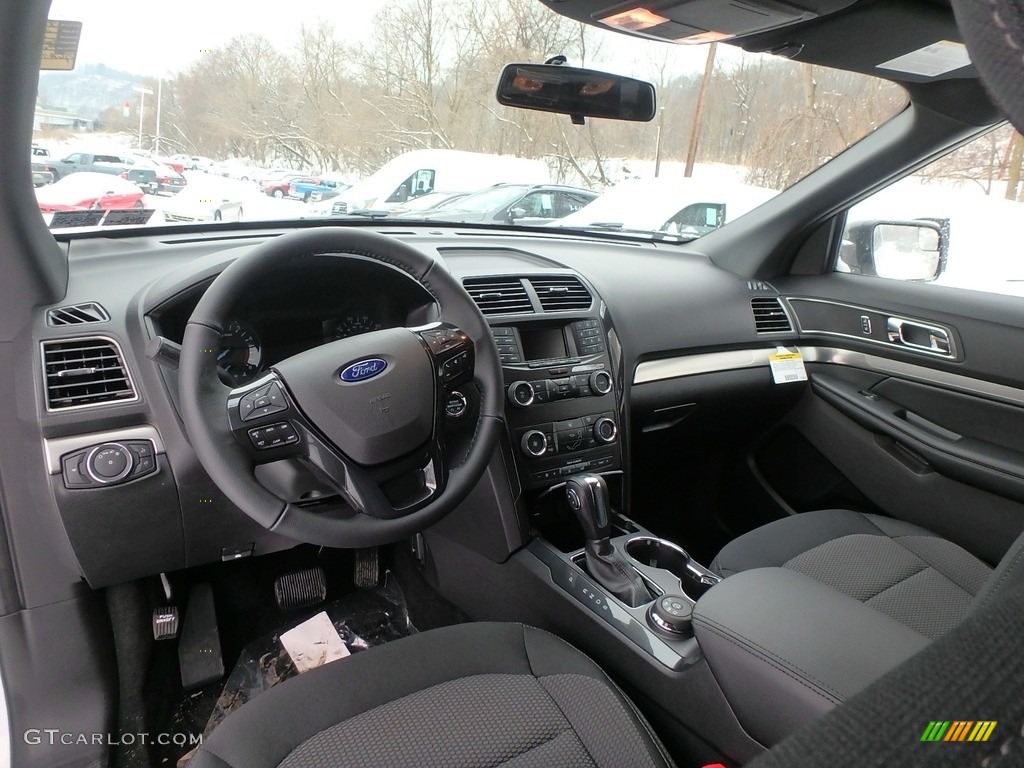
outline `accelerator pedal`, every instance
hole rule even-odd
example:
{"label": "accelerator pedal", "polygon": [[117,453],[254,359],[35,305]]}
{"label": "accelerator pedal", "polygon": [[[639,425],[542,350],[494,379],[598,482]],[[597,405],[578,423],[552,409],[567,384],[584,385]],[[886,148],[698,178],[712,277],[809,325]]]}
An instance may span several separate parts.
{"label": "accelerator pedal", "polygon": [[353,581],[358,588],[372,588],[378,586],[380,582],[380,564],[378,547],[370,547],[357,550],[354,557]]}
{"label": "accelerator pedal", "polygon": [[317,566],[312,568],[285,574],[276,579],[274,585],[274,595],[278,608],[283,611],[288,611],[301,608],[308,608],[321,602],[325,599],[327,591],[325,575],[321,567]]}
{"label": "accelerator pedal", "polygon": [[178,649],[179,663],[182,685],[185,690],[195,690],[218,680],[224,676],[224,669],[212,589],[209,583],[200,583],[192,587],[184,617]]}

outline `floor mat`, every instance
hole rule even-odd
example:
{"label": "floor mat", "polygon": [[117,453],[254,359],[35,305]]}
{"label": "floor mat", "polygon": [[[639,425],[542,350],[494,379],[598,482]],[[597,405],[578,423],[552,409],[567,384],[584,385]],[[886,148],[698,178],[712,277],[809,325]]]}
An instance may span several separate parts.
{"label": "floor mat", "polygon": [[[405,598],[395,576],[389,570],[381,586],[348,594],[344,598],[310,609],[306,614],[251,642],[244,647],[216,702],[203,734],[204,739],[231,713],[263,692],[298,673],[294,663],[279,641],[281,635],[319,613],[325,612],[349,651],[355,653],[417,632],[411,621]],[[191,756],[191,752],[178,759],[178,766],[185,766]]]}

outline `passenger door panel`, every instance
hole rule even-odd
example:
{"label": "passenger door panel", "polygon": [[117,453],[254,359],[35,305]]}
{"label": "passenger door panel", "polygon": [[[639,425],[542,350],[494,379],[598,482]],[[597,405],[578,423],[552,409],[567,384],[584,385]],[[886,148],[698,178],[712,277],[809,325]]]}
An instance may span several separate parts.
{"label": "passenger door panel", "polygon": [[[922,526],[954,540],[990,562],[996,562],[1024,526],[1024,356],[1013,352],[1024,348],[1024,314],[1016,298],[917,283],[835,274],[779,280],[776,285],[787,299],[809,358],[810,387],[802,403],[789,414],[784,425],[797,431],[881,511]],[[950,350],[931,348],[928,335],[911,337],[921,346],[891,340],[889,318],[903,318],[924,327],[940,329],[949,338]]]}

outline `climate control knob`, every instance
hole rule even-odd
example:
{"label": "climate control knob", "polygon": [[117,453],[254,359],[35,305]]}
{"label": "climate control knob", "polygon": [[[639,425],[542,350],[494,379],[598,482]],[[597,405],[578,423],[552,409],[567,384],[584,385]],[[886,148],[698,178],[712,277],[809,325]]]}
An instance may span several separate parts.
{"label": "climate control knob", "polygon": [[611,375],[606,371],[600,370],[591,374],[589,378],[589,386],[591,391],[596,395],[602,396],[610,392],[612,388],[612,380]]}
{"label": "climate control knob", "polygon": [[510,402],[517,407],[527,407],[533,403],[535,394],[533,387],[528,381],[515,381],[507,388],[507,395]]}
{"label": "climate control knob", "polygon": [[536,430],[529,430],[523,436],[521,442],[521,449],[525,455],[536,458],[543,456],[547,451],[548,446],[547,439],[543,432]]}
{"label": "climate control knob", "polygon": [[613,442],[616,438],[617,434],[617,428],[615,422],[610,418],[604,417],[597,420],[593,427],[593,433],[595,438],[599,443],[606,444]]}

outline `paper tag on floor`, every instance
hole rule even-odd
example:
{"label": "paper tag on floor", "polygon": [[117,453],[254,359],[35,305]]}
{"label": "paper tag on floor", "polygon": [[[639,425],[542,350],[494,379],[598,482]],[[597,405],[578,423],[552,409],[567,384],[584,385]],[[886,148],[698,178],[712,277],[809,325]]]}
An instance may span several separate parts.
{"label": "paper tag on floor", "polygon": [[351,654],[325,611],[321,612],[290,630],[280,635],[280,642],[291,658],[298,672],[302,673]]}
{"label": "paper tag on floor", "polygon": [[778,346],[775,353],[768,356],[774,383],[778,384],[804,381],[808,379],[801,353],[797,350]]}

